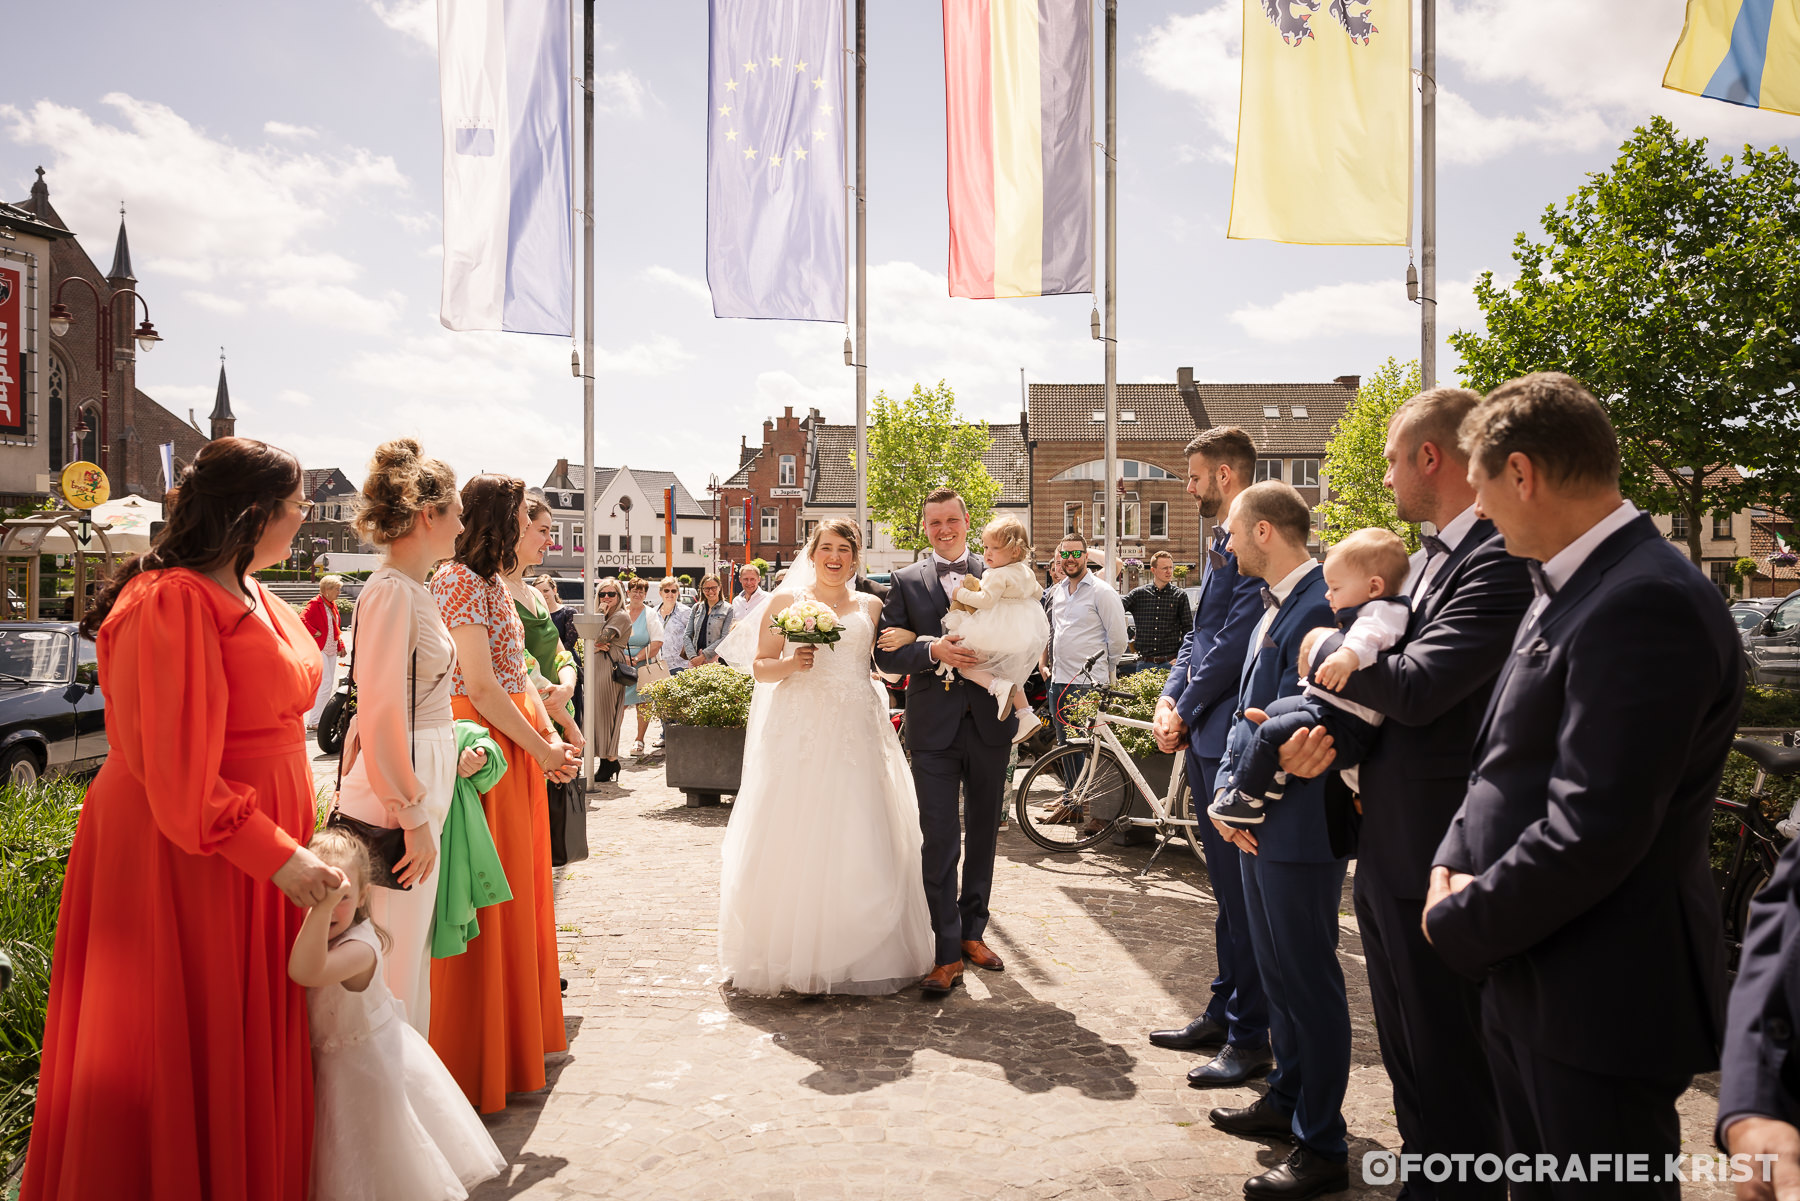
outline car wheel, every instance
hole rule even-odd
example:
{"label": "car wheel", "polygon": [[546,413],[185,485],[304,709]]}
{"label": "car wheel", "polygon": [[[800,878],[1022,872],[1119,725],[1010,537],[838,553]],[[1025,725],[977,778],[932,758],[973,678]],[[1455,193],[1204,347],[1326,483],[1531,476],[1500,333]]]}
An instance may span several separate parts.
{"label": "car wheel", "polygon": [[40,769],[37,757],[32,750],[26,747],[16,747],[0,758],[0,783],[15,787],[30,787],[40,780]]}

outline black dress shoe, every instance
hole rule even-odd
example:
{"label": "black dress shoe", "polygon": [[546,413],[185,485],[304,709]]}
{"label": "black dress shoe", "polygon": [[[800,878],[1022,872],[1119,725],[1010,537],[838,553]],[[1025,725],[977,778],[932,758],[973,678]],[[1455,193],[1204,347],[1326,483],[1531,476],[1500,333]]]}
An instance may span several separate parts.
{"label": "black dress shoe", "polygon": [[1258,1138],[1271,1137],[1278,1140],[1292,1141],[1292,1115],[1282,1109],[1272,1094],[1264,1094],[1249,1106],[1240,1108],[1219,1107],[1210,1111],[1209,1119],[1215,1128],[1239,1136]]}
{"label": "black dress shoe", "polygon": [[1240,1085],[1270,1070],[1274,1064],[1272,1052],[1266,1047],[1250,1051],[1227,1043],[1212,1060],[1189,1071],[1187,1081],[1189,1087],[1196,1088],[1230,1087]]}
{"label": "black dress shoe", "polygon": [[1244,1185],[1244,1195],[1252,1201],[1301,1201],[1324,1194],[1348,1190],[1350,1182],[1347,1162],[1328,1160],[1303,1146],[1297,1146],[1284,1163],[1259,1176],[1248,1179]]}
{"label": "black dress shoe", "polygon": [[1227,1026],[1203,1015],[1194,1019],[1182,1028],[1153,1031],[1148,1036],[1150,1044],[1161,1048],[1180,1051],[1198,1050],[1224,1045],[1228,1035]]}

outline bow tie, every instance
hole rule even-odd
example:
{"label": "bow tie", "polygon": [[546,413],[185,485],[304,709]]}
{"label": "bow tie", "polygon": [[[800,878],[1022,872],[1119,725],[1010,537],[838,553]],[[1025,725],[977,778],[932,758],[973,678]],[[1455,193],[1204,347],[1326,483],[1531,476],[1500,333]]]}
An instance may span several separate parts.
{"label": "bow tie", "polygon": [[968,561],[965,557],[954,562],[936,561],[936,571],[940,581],[952,574],[968,574],[969,566]]}
{"label": "bow tie", "polygon": [[1428,555],[1427,562],[1439,555],[1446,555],[1450,552],[1450,548],[1440,537],[1430,534],[1424,534],[1421,538],[1422,545]]}
{"label": "bow tie", "polygon": [[1282,601],[1274,593],[1271,588],[1266,585],[1261,588],[1262,602],[1266,610],[1279,610]]}
{"label": "bow tie", "polygon": [[1536,596],[1553,599],[1558,589],[1547,579],[1542,563],[1536,560],[1526,559],[1526,565]]}

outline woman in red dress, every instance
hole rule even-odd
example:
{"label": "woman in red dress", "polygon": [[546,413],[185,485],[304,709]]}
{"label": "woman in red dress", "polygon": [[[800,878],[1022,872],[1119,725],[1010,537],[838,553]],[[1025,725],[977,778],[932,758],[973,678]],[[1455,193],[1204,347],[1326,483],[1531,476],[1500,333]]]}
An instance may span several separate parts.
{"label": "woman in red dress", "polygon": [[248,575],[284,559],[306,513],[299,463],[284,451],[244,438],[209,442],[184,477],[153,549],[127,564],[86,620],[96,627],[111,754],[86,796],[63,889],[36,1109],[21,1197],[234,1201],[307,1201],[313,1103],[304,991],[288,980],[286,958],[308,907],[326,898],[343,877],[303,847],[314,827],[313,786],[302,726],[319,680],[321,655],[295,613]]}

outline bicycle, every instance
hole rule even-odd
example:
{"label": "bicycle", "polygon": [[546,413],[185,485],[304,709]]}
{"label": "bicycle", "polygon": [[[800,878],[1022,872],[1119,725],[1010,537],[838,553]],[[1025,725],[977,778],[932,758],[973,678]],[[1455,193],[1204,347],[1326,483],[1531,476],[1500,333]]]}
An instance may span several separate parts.
{"label": "bicycle", "polygon": [[[1019,827],[1035,844],[1054,852],[1073,852],[1091,848],[1113,833],[1133,826],[1155,829],[1158,844],[1138,875],[1145,875],[1166,846],[1179,832],[1197,858],[1204,858],[1198,825],[1209,818],[1193,810],[1193,795],[1185,780],[1185,754],[1176,753],[1166,796],[1157,796],[1111,728],[1117,725],[1149,732],[1151,723],[1098,710],[1088,722],[1071,721],[1065,693],[1064,725],[1085,727],[1089,737],[1060,746],[1037,759],[1016,789],[1014,808]],[[1144,800],[1153,817],[1132,817],[1128,787]],[[1094,690],[1102,699],[1129,700],[1136,698],[1118,690],[1104,687]],[[1078,756],[1086,757],[1071,783],[1065,779],[1063,767]]]}
{"label": "bicycle", "polygon": [[1752,760],[1757,769],[1750,795],[1742,802],[1715,796],[1713,808],[1730,814],[1739,824],[1729,864],[1718,884],[1728,952],[1728,969],[1736,971],[1748,922],[1750,904],[1772,876],[1784,845],[1800,833],[1793,816],[1773,823],[1764,812],[1765,784],[1770,775],[1781,777],[1800,775],[1800,749],[1747,739],[1735,739],[1732,748]]}

